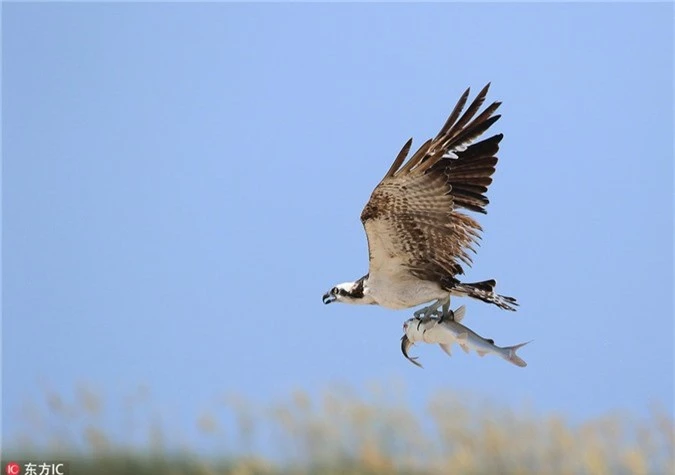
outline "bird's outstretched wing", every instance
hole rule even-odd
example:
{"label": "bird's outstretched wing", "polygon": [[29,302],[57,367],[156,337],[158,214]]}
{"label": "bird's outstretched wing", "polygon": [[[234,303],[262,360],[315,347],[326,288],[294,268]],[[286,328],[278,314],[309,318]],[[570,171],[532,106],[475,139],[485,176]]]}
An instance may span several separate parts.
{"label": "bird's outstretched wing", "polygon": [[480,237],[481,227],[474,219],[459,211],[460,207],[483,214],[489,201],[485,195],[498,160],[496,156],[503,134],[498,134],[477,142],[476,141],[501,116],[493,114],[501,103],[495,101],[476,116],[487,95],[489,83],[481,91],[462,115],[469,93],[469,89],[462,95],[454,109],[436,137],[423,144],[408,161],[403,164],[412,144],[412,138],[403,147],[383,179],[374,190],[361,215],[368,241],[370,262],[369,273],[372,278],[376,274],[392,276],[405,272],[427,280],[448,278],[463,273],[462,264],[471,265],[471,259],[468,253]]}

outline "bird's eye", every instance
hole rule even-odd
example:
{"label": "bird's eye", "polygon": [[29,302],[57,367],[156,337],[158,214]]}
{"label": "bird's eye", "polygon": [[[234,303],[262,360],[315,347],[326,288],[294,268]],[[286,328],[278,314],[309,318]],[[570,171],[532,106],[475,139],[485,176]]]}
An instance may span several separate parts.
{"label": "bird's eye", "polygon": [[335,295],[338,294],[338,290],[340,290],[336,287],[333,287],[331,290],[331,294]]}

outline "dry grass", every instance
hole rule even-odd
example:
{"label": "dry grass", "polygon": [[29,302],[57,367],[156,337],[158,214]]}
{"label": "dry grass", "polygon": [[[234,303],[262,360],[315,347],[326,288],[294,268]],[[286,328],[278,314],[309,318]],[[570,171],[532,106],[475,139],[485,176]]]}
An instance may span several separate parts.
{"label": "dry grass", "polygon": [[[69,399],[47,390],[45,400],[26,404],[23,411],[24,434],[5,441],[17,457],[28,454],[57,455],[71,460],[76,473],[95,473],[103,475],[134,474],[319,474],[355,473],[360,474],[414,473],[425,474],[651,474],[674,473],[675,424],[665,410],[654,409],[646,420],[615,413],[575,425],[556,414],[541,416],[524,409],[514,411],[450,392],[435,396],[423,410],[413,411],[406,405],[401,389],[374,385],[366,396],[358,396],[347,388],[332,388],[313,398],[303,391],[296,391],[285,400],[266,407],[256,407],[242,397],[231,395],[196,413],[194,424],[199,435],[199,452],[194,451],[152,411],[152,404],[147,390],[141,390],[124,401],[120,409],[111,410],[97,393],[86,387],[79,387]],[[121,422],[126,440],[116,440],[106,432],[106,413]]]}

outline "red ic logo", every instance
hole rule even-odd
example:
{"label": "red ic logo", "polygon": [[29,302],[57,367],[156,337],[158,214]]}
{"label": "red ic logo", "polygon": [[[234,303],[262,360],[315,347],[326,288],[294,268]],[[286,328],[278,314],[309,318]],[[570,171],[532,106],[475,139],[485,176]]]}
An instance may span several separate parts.
{"label": "red ic logo", "polygon": [[6,471],[6,475],[19,475],[20,473],[20,466],[18,463],[14,462],[9,462],[6,466],[5,473]]}

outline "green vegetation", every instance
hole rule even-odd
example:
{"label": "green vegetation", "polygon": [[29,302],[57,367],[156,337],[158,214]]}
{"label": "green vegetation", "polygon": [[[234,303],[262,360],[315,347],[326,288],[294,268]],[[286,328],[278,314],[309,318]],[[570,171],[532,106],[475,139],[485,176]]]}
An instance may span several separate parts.
{"label": "green vegetation", "polygon": [[[112,410],[92,391],[80,387],[70,402],[58,394],[48,393],[45,401],[26,405],[24,411],[25,433],[5,442],[17,458],[28,458],[27,453],[43,454],[29,458],[58,458],[71,460],[72,473],[110,475],[191,474],[390,474],[656,474],[675,473],[675,424],[666,410],[653,409],[650,416],[644,419],[625,414],[612,414],[573,425],[559,414],[538,415],[525,408],[515,411],[466,395],[449,392],[437,395],[423,407],[411,411],[398,391],[390,386],[375,387],[364,397],[343,388],[334,388],[314,397],[298,390],[285,401],[265,407],[257,407],[241,397],[225,396],[195,417],[199,442],[186,442],[152,417],[152,404],[147,394],[140,393],[128,399],[119,410]],[[125,441],[112,440],[104,431],[106,414],[125,421],[130,438]],[[190,449],[185,443],[199,446],[199,452]],[[138,424],[138,418],[152,422]]]}

